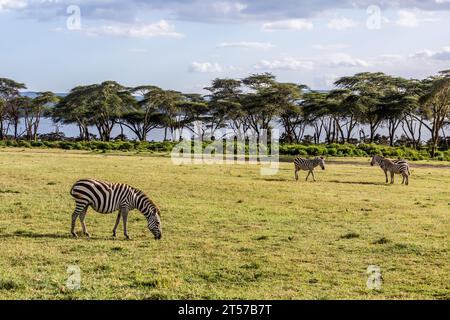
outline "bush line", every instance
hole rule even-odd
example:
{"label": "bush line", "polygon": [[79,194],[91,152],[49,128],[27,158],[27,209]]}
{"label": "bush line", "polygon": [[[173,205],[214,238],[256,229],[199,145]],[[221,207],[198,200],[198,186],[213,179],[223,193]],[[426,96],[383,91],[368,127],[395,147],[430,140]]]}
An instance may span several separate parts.
{"label": "bush line", "polygon": [[[417,150],[406,147],[395,147],[373,144],[361,144],[357,145],[349,144],[327,144],[313,145],[291,144],[281,144],[279,148],[280,155],[302,156],[309,157],[319,156],[340,157],[369,157],[376,154],[391,158],[400,158],[413,161],[422,160],[431,160],[430,149],[424,148]],[[0,147],[41,148],[46,148],[72,150],[101,151],[102,152],[114,151],[155,152],[171,152],[177,142],[158,142],[116,141],[112,142],[94,141],[83,142],[81,141],[43,141],[31,142],[23,140],[17,141],[8,140],[4,141],[0,141]],[[445,151],[437,151],[436,156],[433,160],[444,161],[450,161],[450,150]],[[203,149],[210,144],[207,142],[203,142]],[[240,144],[236,149],[242,150],[244,146]],[[246,152],[248,154],[248,146],[245,146]]]}

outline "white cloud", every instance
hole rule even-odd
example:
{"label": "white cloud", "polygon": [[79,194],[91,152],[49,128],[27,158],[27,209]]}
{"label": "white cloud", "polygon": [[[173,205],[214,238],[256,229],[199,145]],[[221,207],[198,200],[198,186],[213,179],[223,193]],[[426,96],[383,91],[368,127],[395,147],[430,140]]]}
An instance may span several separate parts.
{"label": "white cloud", "polygon": [[329,89],[334,87],[334,83],[339,77],[338,75],[332,74],[327,73],[327,74],[315,76],[314,79],[314,87],[317,88]]}
{"label": "white cloud", "polygon": [[175,31],[175,27],[164,20],[160,20],[159,22],[151,24],[134,25],[126,24],[121,24],[104,26],[85,28],[81,30],[83,32],[88,35],[99,36],[113,36],[128,37],[139,38],[162,37],[172,37],[179,38],[183,36],[182,34]]}
{"label": "white cloud", "polygon": [[364,60],[352,57],[351,55],[344,53],[338,53],[330,55],[328,59],[330,66],[337,67],[368,67],[372,64]]}
{"label": "white cloud", "polygon": [[270,43],[264,42],[248,42],[244,41],[242,42],[225,42],[218,45],[219,48],[235,47],[240,48],[263,49],[269,49],[274,47],[274,45]]}
{"label": "white cloud", "polygon": [[27,6],[27,0],[0,0],[0,11],[12,9],[21,9]]}
{"label": "white cloud", "polygon": [[313,23],[307,20],[303,19],[291,19],[289,20],[284,20],[272,22],[264,23],[262,27],[263,30],[267,31],[288,30],[309,30],[313,29]]}
{"label": "white cloud", "polygon": [[284,58],[280,60],[271,60],[273,61],[266,60],[262,60],[254,66],[255,69],[272,70],[297,70],[306,69],[310,70],[314,68],[314,64],[311,60],[299,59],[288,57],[289,58]]}
{"label": "white cloud", "polygon": [[383,54],[378,57],[379,62],[380,61],[390,62],[395,61],[393,62],[403,59],[403,56],[399,54]]}
{"label": "white cloud", "polygon": [[205,62],[192,62],[190,66],[189,67],[189,72],[209,73],[214,73],[221,72],[225,71],[223,67],[217,63]]}
{"label": "white cloud", "polygon": [[450,46],[445,46],[447,47],[443,47],[441,50],[435,51],[429,50],[427,49],[413,54],[409,56],[410,58],[415,59],[431,59],[445,61],[450,61]]}
{"label": "white cloud", "polygon": [[434,15],[434,13],[426,12],[417,9],[415,10],[400,10],[397,12],[398,16],[396,23],[398,26],[410,28],[418,27],[421,23],[426,22],[434,22],[439,20]]}
{"label": "white cloud", "polygon": [[416,27],[419,25],[419,21],[415,13],[410,11],[409,11],[402,10],[398,12],[398,19],[396,22],[397,25],[404,27]]}
{"label": "white cloud", "polygon": [[327,23],[328,28],[335,30],[344,30],[355,27],[359,24],[355,21],[344,17],[340,18],[337,18],[333,19]]}
{"label": "white cloud", "polygon": [[220,1],[212,4],[212,7],[215,12],[220,13],[224,15],[228,15],[234,13],[239,13],[246,9],[247,5],[237,2]]}
{"label": "white cloud", "polygon": [[336,44],[317,44],[313,46],[314,49],[321,50],[329,50],[344,49],[349,47],[349,45],[338,43]]}

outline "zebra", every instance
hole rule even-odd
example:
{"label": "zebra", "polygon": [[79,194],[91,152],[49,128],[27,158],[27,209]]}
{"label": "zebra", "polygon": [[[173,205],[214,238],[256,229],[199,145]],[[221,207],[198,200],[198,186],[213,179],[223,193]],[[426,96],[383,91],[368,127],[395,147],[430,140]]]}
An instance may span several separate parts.
{"label": "zebra", "polygon": [[83,179],[76,182],[72,187],[70,192],[76,203],[75,211],[72,215],[71,233],[74,237],[78,237],[75,231],[76,220],[79,216],[84,235],[88,238],[91,238],[86,228],[85,219],[88,207],[91,206],[95,211],[105,214],[114,212],[119,210],[113,230],[113,237],[116,238],[116,231],[121,218],[123,219],[124,234],[126,239],[130,239],[127,229],[127,222],[129,210],[137,209],[142,212],[148,221],[147,226],[157,240],[161,239],[162,235],[160,217],[160,211],[156,204],[151,200],[141,191],[126,184],[105,182],[93,179]]}
{"label": "zebra", "polygon": [[[370,165],[373,166],[376,164],[379,165],[384,172],[385,173],[386,183],[388,183],[388,177],[387,172],[388,170],[385,165],[384,167],[382,164],[383,160],[389,160],[386,158],[382,156],[376,155],[375,154],[372,158]],[[408,176],[411,175],[409,168],[409,165],[407,161],[403,159],[398,159],[400,160],[390,160],[395,164],[399,165],[406,166]],[[392,177],[391,181],[393,179]]]}
{"label": "zebra", "polygon": [[324,171],[325,169],[325,161],[323,157],[317,157],[313,159],[306,159],[299,157],[298,157],[294,160],[295,170],[295,178],[298,182],[298,171],[303,170],[308,171],[308,174],[306,178],[306,181],[308,181],[309,175],[312,174],[313,180],[316,181],[314,173],[314,168],[320,165],[320,166]]}

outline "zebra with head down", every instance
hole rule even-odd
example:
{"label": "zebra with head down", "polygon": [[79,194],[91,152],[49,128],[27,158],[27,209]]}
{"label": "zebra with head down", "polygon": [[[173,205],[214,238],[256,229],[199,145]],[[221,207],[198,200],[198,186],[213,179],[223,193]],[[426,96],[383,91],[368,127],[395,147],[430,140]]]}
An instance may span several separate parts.
{"label": "zebra with head down", "polygon": [[147,220],[147,226],[157,240],[161,239],[162,234],[161,230],[160,215],[160,211],[154,202],[149,199],[143,192],[126,184],[105,182],[93,179],[83,179],[76,182],[73,186],[70,193],[74,198],[76,203],[76,207],[72,217],[71,232],[74,237],[78,237],[75,231],[75,223],[79,216],[84,235],[90,237],[86,227],[85,220],[88,207],[91,206],[96,212],[107,214],[115,211],[119,211],[113,231],[113,237],[115,237],[117,228],[121,218],[123,219],[124,234],[127,239],[129,238],[127,227],[128,212],[134,209],[141,211]]}
{"label": "zebra with head down", "polygon": [[381,156],[376,155],[372,157],[371,166],[378,165],[385,172],[386,183],[388,183],[388,176],[387,172],[389,171],[391,175],[391,184],[395,183],[394,182],[394,174],[401,174],[403,177],[402,185],[404,183],[409,184],[409,177],[411,174],[409,169],[409,165],[407,161],[403,159],[395,160],[391,160]]}

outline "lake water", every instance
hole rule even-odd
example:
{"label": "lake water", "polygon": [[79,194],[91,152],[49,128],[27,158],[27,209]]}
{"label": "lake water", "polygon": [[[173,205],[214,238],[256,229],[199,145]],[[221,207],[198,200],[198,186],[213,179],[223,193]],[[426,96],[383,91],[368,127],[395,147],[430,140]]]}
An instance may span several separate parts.
{"label": "lake water", "polygon": [[[55,132],[57,129],[68,137],[75,138],[79,136],[78,126],[74,124],[63,125],[59,124],[57,125],[49,118],[42,118],[38,132],[38,133],[43,134]],[[153,129],[148,136],[148,141],[163,141],[164,137],[164,129]],[[131,140],[135,139],[135,136],[133,132],[127,128],[123,126],[123,132]],[[359,138],[359,132],[360,128],[364,128],[366,135],[369,134],[369,129],[365,126],[363,126],[354,130],[353,138]],[[429,140],[431,136],[428,130],[424,128],[422,130],[422,140],[426,141]],[[113,138],[117,136],[121,133],[121,129],[119,125],[116,125],[111,133]],[[388,136],[388,129],[381,127],[377,132],[382,135]],[[314,132],[313,128],[307,128],[304,135],[314,135]],[[90,127],[90,133],[98,135],[98,130],[94,127]],[[400,127],[396,134],[398,138],[403,134],[403,130]],[[19,134],[25,131],[23,124],[21,123]]]}

